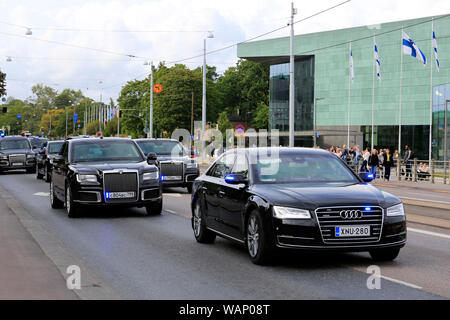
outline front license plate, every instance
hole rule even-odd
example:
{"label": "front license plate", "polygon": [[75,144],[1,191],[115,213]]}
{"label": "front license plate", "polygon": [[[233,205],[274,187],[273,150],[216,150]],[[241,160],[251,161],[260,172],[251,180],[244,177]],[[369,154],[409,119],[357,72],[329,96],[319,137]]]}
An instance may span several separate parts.
{"label": "front license plate", "polygon": [[165,176],[165,179],[163,180],[180,180],[182,179],[181,176]]}
{"label": "front license plate", "polygon": [[335,237],[359,237],[370,236],[370,226],[368,225],[356,225],[354,226],[335,226]]}
{"label": "front license plate", "polygon": [[135,192],[110,192],[109,195],[109,199],[117,199],[134,198],[135,196]]}
{"label": "front license plate", "polygon": [[12,166],[23,166],[23,163],[12,163]]}

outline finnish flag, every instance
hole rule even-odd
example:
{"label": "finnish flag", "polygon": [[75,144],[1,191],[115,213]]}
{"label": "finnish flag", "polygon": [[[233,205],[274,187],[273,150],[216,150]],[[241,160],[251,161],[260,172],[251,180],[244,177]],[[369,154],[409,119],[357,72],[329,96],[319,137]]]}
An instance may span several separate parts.
{"label": "finnish flag", "polygon": [[433,46],[435,54],[436,64],[436,66],[439,73],[440,67],[438,58],[437,45],[434,29],[433,31]]}
{"label": "finnish flag", "polygon": [[354,71],[353,58],[352,54],[351,45],[350,46],[350,56],[349,60],[350,68],[350,74],[352,83],[353,83],[354,77]]}
{"label": "finnish flag", "polygon": [[380,67],[380,63],[378,51],[376,43],[374,45],[374,56],[376,67],[377,76],[379,80],[381,80]]}
{"label": "finnish flag", "polygon": [[423,63],[425,67],[427,62],[425,56],[423,53],[409,36],[403,31],[403,53],[407,55],[409,55],[416,58],[420,61],[423,62]]}

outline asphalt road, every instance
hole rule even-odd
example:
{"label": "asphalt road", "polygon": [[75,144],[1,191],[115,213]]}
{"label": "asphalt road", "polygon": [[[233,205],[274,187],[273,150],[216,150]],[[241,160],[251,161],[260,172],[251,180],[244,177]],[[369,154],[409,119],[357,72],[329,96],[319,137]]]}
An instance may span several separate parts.
{"label": "asphalt road", "polygon": [[72,264],[84,264],[121,297],[127,299],[431,299],[450,298],[450,230],[431,228],[421,225],[409,225],[408,243],[394,262],[379,264],[382,276],[381,289],[368,290],[367,285],[367,267],[374,264],[367,253],[343,254],[303,254],[295,252],[287,252],[276,265],[263,267],[254,265],[249,261],[245,248],[220,238],[212,245],[196,244],[190,225],[189,196],[184,189],[170,189],[164,196],[164,210],[162,216],[150,217],[144,216],[144,209],[133,209],[114,211],[97,209],[88,211],[81,218],[69,219],[63,209],[55,210],[51,209],[48,198],[48,184],[35,179],[34,175],[14,172],[0,175],[0,184],[12,194],[26,210],[69,249],[77,255]]}

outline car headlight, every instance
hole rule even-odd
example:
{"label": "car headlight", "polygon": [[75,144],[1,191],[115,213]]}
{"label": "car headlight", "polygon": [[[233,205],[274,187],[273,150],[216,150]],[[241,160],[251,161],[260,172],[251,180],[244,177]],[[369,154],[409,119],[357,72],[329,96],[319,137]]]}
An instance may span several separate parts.
{"label": "car headlight", "polygon": [[77,181],[81,184],[97,183],[97,177],[96,175],[88,174],[77,174]]}
{"label": "car headlight", "polygon": [[144,173],[143,176],[143,181],[154,180],[159,179],[159,171],[154,171],[152,172]]}
{"label": "car headlight", "polygon": [[273,215],[275,218],[282,219],[310,219],[311,217],[309,210],[285,207],[275,206],[273,208]]}
{"label": "car headlight", "polygon": [[191,163],[187,163],[186,166],[187,169],[194,169],[198,168],[198,163],[196,162],[189,162]]}
{"label": "car headlight", "polygon": [[404,210],[403,204],[401,202],[400,204],[390,207],[387,210],[387,216],[403,216],[405,215]]}
{"label": "car headlight", "polygon": [[35,155],[31,154],[28,154],[27,157],[27,159],[31,159],[35,158]]}
{"label": "car headlight", "polygon": [[8,160],[8,156],[4,155],[1,155],[0,158],[0,160]]}

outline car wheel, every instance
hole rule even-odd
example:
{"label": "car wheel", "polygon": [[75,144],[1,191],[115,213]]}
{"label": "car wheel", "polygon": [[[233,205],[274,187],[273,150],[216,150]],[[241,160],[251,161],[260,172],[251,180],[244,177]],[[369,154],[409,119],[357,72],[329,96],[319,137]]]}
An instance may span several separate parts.
{"label": "car wheel", "polygon": [[77,217],[78,215],[78,205],[74,202],[72,198],[72,194],[69,186],[66,187],[65,205],[68,217],[71,218]]}
{"label": "car wheel", "polygon": [[53,209],[62,208],[63,206],[63,202],[58,199],[57,198],[54,191],[54,187],[53,183],[50,183],[50,190],[49,195],[51,206]]}
{"label": "car wheel", "polygon": [[188,193],[191,194],[192,193],[192,189],[193,189],[192,183],[188,184],[186,188],[187,188]]}
{"label": "car wheel", "polygon": [[373,260],[378,261],[392,261],[396,259],[401,249],[397,248],[388,248],[386,249],[380,249],[369,251],[370,254]]}
{"label": "car wheel", "polygon": [[216,235],[215,233],[207,229],[206,224],[201,207],[200,202],[197,200],[195,203],[193,213],[192,222],[192,226],[194,233],[195,238],[197,242],[202,243],[212,243],[215,241]]}
{"label": "car wheel", "polygon": [[38,164],[36,164],[36,177],[37,179],[41,179],[44,177],[42,176],[44,175],[40,174]]}
{"label": "car wheel", "polygon": [[264,227],[263,220],[260,214],[256,209],[250,215],[247,221],[246,230],[246,242],[247,248],[251,261],[256,264],[261,265],[267,264],[271,262],[273,258],[274,250],[274,246],[269,237]]}
{"label": "car wheel", "polygon": [[45,182],[50,182],[51,180],[51,175],[49,174],[47,165],[45,165],[44,168],[44,176]]}
{"label": "car wheel", "polygon": [[145,206],[147,215],[150,216],[160,215],[162,211],[163,204],[162,199],[159,202],[153,203],[149,205]]}

